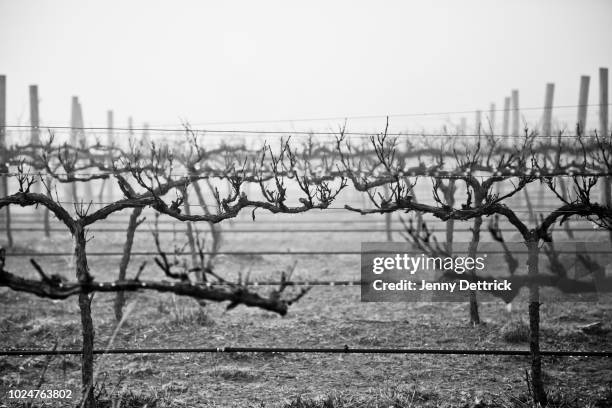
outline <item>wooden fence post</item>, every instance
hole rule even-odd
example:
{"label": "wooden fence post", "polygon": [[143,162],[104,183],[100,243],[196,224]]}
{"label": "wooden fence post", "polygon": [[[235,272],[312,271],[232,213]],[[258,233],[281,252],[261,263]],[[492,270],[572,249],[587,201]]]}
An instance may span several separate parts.
{"label": "wooden fence post", "polygon": [[506,138],[509,134],[509,118],[510,112],[511,98],[509,97],[505,97],[504,100],[503,118],[502,127],[502,136]]}
{"label": "wooden fence post", "polygon": [[144,124],[143,122],[142,139],[142,143],[145,148],[148,148],[151,144],[151,142],[149,132],[149,124],[145,122]]}
{"label": "wooden fence post", "polygon": [[108,110],[107,113],[107,144],[109,147],[113,145],[114,139],[113,131],[114,125],[114,114],[112,110]]}
{"label": "wooden fence post", "polygon": [[84,127],[84,123],[82,109],[82,105],[79,100],[77,111],[77,121],[79,129],[78,132],[78,141],[79,145],[83,148],[87,148],[87,142]]}
{"label": "wooden fence post", "polygon": [[496,132],[496,106],[494,102],[490,104],[488,121],[489,129],[493,136]]}
{"label": "wooden fence post", "polygon": [[135,144],[134,137],[134,133],[133,120],[132,116],[129,116],[128,119],[128,145],[131,146],[134,142]]}
{"label": "wooden fence post", "polygon": [[[580,79],[580,84],[578,106],[578,110],[576,126],[576,137],[579,133],[586,136],[587,113],[588,109],[588,100],[590,80],[590,76],[583,75]],[[559,181],[563,199],[572,199],[572,191],[568,188],[564,178],[560,176]],[[572,239],[574,236],[570,226],[570,222],[566,221],[563,225],[568,236]]]}
{"label": "wooden fence post", "polygon": [[[491,136],[495,136],[497,132],[496,131],[496,106],[495,102],[490,104],[488,122],[489,130],[491,134]],[[500,183],[494,183],[495,187],[495,192],[500,195]]]}
{"label": "wooden fence post", "polygon": [[[107,145],[109,148],[114,145],[114,114],[112,110],[107,110]],[[107,198],[109,202],[113,201],[114,194],[113,189],[113,184],[111,181],[111,176],[107,180],[103,180],[104,186],[108,183],[108,188],[106,188],[107,194],[103,197],[102,201]],[[110,171],[112,167],[112,152],[109,151],[107,159],[107,165]]]}
{"label": "wooden fence post", "polygon": [[[599,134],[601,138],[609,138],[608,117],[609,104],[608,93],[608,69],[603,67],[599,69],[599,128]],[[612,177],[608,176],[602,179],[603,185],[602,187],[601,198],[602,203],[609,207],[612,207]],[[611,229],[609,235],[612,244],[612,231]]]}
{"label": "wooden fence post", "polygon": [[[34,146],[39,145],[40,143],[39,116],[38,89],[37,85],[29,85],[29,96],[30,118],[30,143]],[[40,192],[40,181],[37,181],[31,188],[32,191],[36,193]],[[39,148],[34,151],[39,152]],[[48,230],[45,230],[45,234],[47,234]]]}
{"label": "wooden fence post", "polygon": [[590,80],[590,76],[582,75],[580,81],[580,87],[579,96],[577,126],[579,126],[580,130],[582,134],[586,134],[587,115],[588,105],[588,100]]}
{"label": "wooden fence post", "polygon": [[[554,95],[554,91],[555,87],[554,83],[546,83],[545,97],[544,108],[542,122],[542,136],[550,138],[552,135],[552,115]],[[545,188],[541,184],[538,189],[538,193],[537,200],[538,206],[544,206],[545,200]]]}
{"label": "wooden fence post", "polygon": [[599,118],[599,131],[601,137],[606,137],[608,133],[608,111],[609,107],[608,90],[608,68],[599,68],[599,78],[600,82],[599,91],[599,103],[600,107]]}
{"label": "wooden fence post", "polygon": [[[35,146],[40,144],[40,131],[39,108],[38,85],[29,85],[29,93],[31,137],[30,143]],[[45,237],[50,237],[50,213],[48,207],[43,207],[43,225]],[[33,192],[41,193],[42,174],[39,179],[32,187]],[[45,176],[45,182],[49,190],[52,181],[50,176]],[[39,148],[35,150],[39,153]]]}
{"label": "wooden fence post", "polygon": [[520,128],[520,123],[519,100],[519,90],[512,90],[511,94],[512,108],[512,136],[515,137],[519,136]]}
{"label": "wooden fence post", "polygon": [[[86,134],[83,114],[82,105],[79,100],[77,108],[77,118],[78,136],[78,140],[79,146],[83,149],[87,149],[88,147],[87,132]],[[88,181],[83,183],[83,197],[81,197],[81,200],[89,201],[93,199],[92,181]],[[90,168],[84,171],[88,173],[95,171]]]}
{"label": "wooden fence post", "polygon": [[[71,102],[71,108],[70,131],[70,145],[74,147],[78,147],[78,110],[79,104],[77,96],[73,96]],[[72,182],[67,185],[67,189],[68,201],[71,200],[76,204],[78,198],[77,187],[76,183]]]}
{"label": "wooden fence post", "polygon": [[543,115],[542,134],[546,137],[552,136],[552,114],[554,94],[554,83],[547,83],[546,85],[545,102]]}
{"label": "wooden fence post", "polygon": [[38,89],[37,85],[29,85],[29,92],[30,114],[31,137],[30,142],[34,145],[40,144],[39,117],[39,106]]}
{"label": "wooden fence post", "polygon": [[[4,197],[8,196],[8,174],[9,170],[8,161],[6,123],[6,76],[0,74],[0,196]],[[11,225],[11,219],[9,206],[6,206],[2,212],[4,215],[6,231],[7,241],[9,247],[13,247],[13,239]]]}
{"label": "wooden fence post", "polygon": [[78,106],[79,104],[77,96],[73,96],[71,102],[71,114],[70,144],[73,146],[77,146],[78,140],[77,141],[78,135]]}
{"label": "wooden fence post", "polygon": [[481,119],[482,115],[481,110],[476,110],[475,115],[475,133],[473,134],[480,136],[481,134]]}

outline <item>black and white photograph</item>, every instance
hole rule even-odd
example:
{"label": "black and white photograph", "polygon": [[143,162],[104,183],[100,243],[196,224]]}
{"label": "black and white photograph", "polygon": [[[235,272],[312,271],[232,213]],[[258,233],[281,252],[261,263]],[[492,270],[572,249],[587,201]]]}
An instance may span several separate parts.
{"label": "black and white photograph", "polygon": [[382,1],[178,0],[0,0],[0,408],[76,407],[81,408],[612,408],[612,127],[610,121],[610,69],[612,65],[612,0],[386,0]]}

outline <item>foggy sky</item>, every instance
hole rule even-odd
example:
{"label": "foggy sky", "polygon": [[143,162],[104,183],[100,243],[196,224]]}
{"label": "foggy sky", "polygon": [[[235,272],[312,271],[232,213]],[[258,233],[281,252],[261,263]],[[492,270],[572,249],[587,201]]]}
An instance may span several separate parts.
{"label": "foggy sky", "polygon": [[[600,66],[612,68],[612,0],[488,1],[240,1],[18,1],[0,0],[0,73],[8,76],[8,124],[25,123],[28,119],[27,86],[39,84],[41,120],[45,124],[69,124],[71,95],[78,95],[83,105],[86,125],[105,125],[106,109],[114,109],[118,126],[126,123],[131,114],[136,124],[175,125],[184,120],[199,123],[303,118],[487,109],[492,101],[499,107],[512,88],[521,90],[521,106],[543,106],[545,82],[556,82],[555,106],[577,104],[579,77],[583,74],[591,75],[590,103],[597,103],[597,71]],[[428,118],[406,118],[393,122],[405,126],[428,126]],[[313,124],[254,124],[258,128],[309,128]],[[570,121],[575,117],[575,110],[554,111],[556,117]],[[359,121],[350,121],[352,128],[360,128]],[[382,118],[373,124],[382,126]]]}

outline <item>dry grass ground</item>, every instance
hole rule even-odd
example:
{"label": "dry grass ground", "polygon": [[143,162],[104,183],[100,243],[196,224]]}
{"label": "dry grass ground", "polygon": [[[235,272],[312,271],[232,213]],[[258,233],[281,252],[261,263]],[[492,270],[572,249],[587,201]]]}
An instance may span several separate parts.
{"label": "dry grass ground", "polygon": [[[99,394],[109,408],[112,395],[123,395],[122,407],[283,406],[295,408],[332,407],[401,407],[438,406],[473,407],[496,406],[527,407],[525,373],[530,363],[526,357],[413,355],[218,354],[108,355],[97,357]],[[521,320],[527,317],[525,305],[517,302],[509,315],[500,301],[481,304],[484,326],[469,326],[467,305],[456,303],[361,303],[359,287],[314,287],[285,317],[241,306],[226,313],[225,305],[211,304],[202,309],[194,300],[147,292],[128,295],[128,302],[135,305],[125,324],[119,330],[112,347],[323,346],[396,347],[528,349]],[[0,348],[50,348],[57,342],[59,348],[79,348],[80,328],[76,299],[52,301],[0,288]],[[609,358],[544,357],[545,382],[558,406],[612,406],[612,364]],[[598,320],[611,329],[612,303],[606,296],[595,303],[564,303],[542,305],[542,348],[548,350],[612,350],[612,334],[583,334],[578,327]],[[218,270],[234,273],[251,265],[253,278],[278,278],[278,271],[299,259],[295,279],[359,279],[359,256],[262,256],[219,259]],[[361,240],[384,240],[383,233],[352,236],[325,234],[306,237],[290,232],[286,234],[260,235],[226,234],[224,250],[345,249],[358,250]],[[0,362],[0,400],[8,404],[7,389],[34,389],[45,366],[46,357],[1,357]],[[78,395],[80,377],[78,356],[52,358],[42,388],[72,390]],[[115,327],[111,294],[96,294],[93,304],[97,348],[106,348]],[[70,250],[70,237],[58,233],[50,240],[37,240],[37,234],[21,233],[20,247],[33,251]],[[112,279],[117,272],[118,258],[91,257],[91,272],[99,278]],[[121,250],[122,234],[96,233],[89,251]],[[70,274],[70,257],[39,258],[47,271]],[[9,257],[9,271],[31,271],[27,258]],[[139,234],[135,250],[152,249],[150,234]],[[129,275],[135,271],[142,257],[135,257]],[[158,273],[152,266],[144,272],[150,276]],[[61,406],[57,401],[47,406]]]}

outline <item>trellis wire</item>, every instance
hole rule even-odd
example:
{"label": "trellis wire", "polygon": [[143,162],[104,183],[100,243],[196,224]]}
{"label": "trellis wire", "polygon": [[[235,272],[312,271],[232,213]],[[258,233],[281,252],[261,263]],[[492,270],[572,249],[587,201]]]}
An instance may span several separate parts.
{"label": "trellis wire", "polygon": [[[347,255],[387,254],[396,254],[398,251],[383,250],[378,251],[369,251],[364,252],[360,251],[218,251],[216,252],[204,251],[200,253],[204,255],[248,256],[274,255],[285,256],[332,255],[330,256]],[[25,257],[69,256],[75,255],[72,252],[9,252],[6,256]],[[124,252],[115,252],[110,251],[106,252],[88,252],[87,256],[97,257],[98,256],[123,256]],[[149,251],[132,251],[131,256],[158,256],[159,252]],[[610,251],[588,251],[589,254],[610,254]],[[568,251],[558,250],[557,253],[562,254],[575,254],[577,251]],[[505,251],[484,251],[488,254],[505,254]],[[513,251],[512,254],[527,254],[527,251]],[[455,255],[467,254],[467,252],[454,251]]]}
{"label": "trellis wire", "polygon": [[[386,233],[387,231],[399,233],[406,232],[405,229],[370,229],[366,228],[340,229],[254,229],[224,229],[220,232],[224,234],[256,234],[260,233],[273,234],[285,234],[289,233],[296,234],[315,234],[324,233],[339,234],[362,233]],[[95,233],[125,233],[128,229],[114,228],[92,228],[88,231]],[[12,227],[12,231],[19,232],[40,232],[46,230],[42,227],[35,228],[31,227]],[[595,231],[608,232],[608,230],[602,227],[594,228],[575,228],[571,227],[572,232],[591,232]],[[187,233],[188,229],[179,228],[175,229],[158,229],[154,232],[165,233]],[[49,228],[48,232],[66,232],[66,228]],[[134,233],[139,234],[150,234],[152,230],[137,229]],[[471,232],[471,228],[455,228],[454,232]],[[445,229],[435,228],[428,228],[428,232],[445,232]],[[510,228],[498,228],[502,232],[516,232],[516,229]]]}
{"label": "trellis wire", "polygon": [[[185,131],[185,128],[193,125],[199,126],[206,125],[227,125],[250,124],[271,123],[321,121],[357,119],[378,119],[400,117],[440,116],[475,113],[481,110],[463,110],[461,111],[431,112],[414,112],[406,113],[384,114],[353,115],[329,117],[270,120],[230,121],[203,122],[195,124],[189,123],[185,123],[181,131]],[[520,108],[521,111],[533,111],[551,109],[569,109],[583,107],[596,107],[609,106],[610,104],[606,105],[597,103],[598,104],[571,104],[557,105],[549,107],[540,106],[524,107]],[[128,131],[151,131],[153,128],[136,128],[132,127],[124,128],[116,128],[100,127],[100,129],[109,130],[119,130],[124,129]],[[512,109],[498,108],[487,112],[511,112]],[[27,125],[7,125],[4,127],[28,127]],[[45,126],[28,126],[38,128],[45,128]],[[169,126],[176,126],[174,124]]]}
{"label": "trellis wire", "polygon": [[[494,177],[496,178],[509,179],[527,177],[546,178],[544,177],[562,178],[585,177],[603,177],[612,176],[612,171],[575,172],[571,171],[559,172],[552,172],[548,173],[534,170],[533,172],[515,172],[511,174],[488,175],[466,174],[437,174],[434,172],[400,172],[399,176],[408,177],[437,178],[442,179],[463,179],[468,176],[483,180]],[[112,175],[128,173],[130,171],[102,171],[100,172],[63,173],[29,172],[15,172],[3,173],[4,176],[13,177],[27,176],[50,177],[72,176],[77,177],[81,176],[86,177],[91,176]],[[215,177],[225,177],[229,174],[222,171],[217,174],[207,175],[196,175],[200,179],[205,179]],[[168,177],[169,179],[176,178],[193,177],[193,174],[185,173],[176,173]],[[97,181],[96,179],[88,180],[71,181],[68,183],[79,182]],[[384,178],[373,178],[372,182],[383,180]],[[258,184],[258,181],[253,181],[252,184]],[[341,176],[348,177],[348,173]],[[493,172],[488,170],[482,172]],[[67,184],[65,181],[61,184]],[[288,176],[289,179],[294,178]]]}
{"label": "trellis wire", "polygon": [[[217,135],[236,134],[254,136],[268,135],[285,136],[339,136],[341,132],[325,131],[270,131],[230,129],[217,130],[211,129],[190,129],[191,132],[211,135]],[[105,127],[82,127],[60,126],[45,126],[33,127],[30,125],[6,125],[5,128],[16,128],[58,130],[72,130],[89,131],[89,133],[102,132],[106,135],[109,130],[129,132],[146,129],[114,128],[110,129]],[[446,138],[463,137],[484,138],[489,135],[483,133],[436,133],[414,132],[389,132],[384,135],[392,137],[409,137]],[[576,136],[567,134],[534,134],[528,136],[529,138],[550,139],[563,139],[576,138]],[[383,133],[379,132],[356,132],[346,131],[341,134],[348,136],[356,136],[366,138],[374,137]],[[185,133],[187,129],[157,128],[149,128],[148,133]],[[493,135],[502,139],[525,139],[526,135]],[[593,138],[596,136],[587,135],[583,135],[582,139]]]}
{"label": "trellis wire", "polygon": [[[333,207],[320,208],[313,208],[323,211],[335,210],[342,211],[352,211],[356,213],[361,210],[366,211],[379,211],[375,208],[355,208],[355,210],[350,210],[344,207]],[[82,206],[95,205],[104,206],[116,203],[97,203],[84,201],[82,202],[62,201],[58,201],[57,204],[66,204]],[[512,212],[519,213],[529,213],[541,211],[537,209],[532,210],[524,209],[517,209]],[[553,208],[542,210],[553,211],[559,213],[576,213],[573,211],[567,210],[560,210],[558,211]],[[266,208],[260,207],[250,206],[244,208],[252,208],[256,210],[260,210],[263,214],[266,210]],[[186,220],[182,222],[207,222],[207,220]],[[189,207],[202,207],[198,204],[190,204]],[[301,213],[284,213],[290,215],[298,215]],[[411,210],[407,208],[405,209],[400,208],[396,211],[407,210]],[[217,208],[217,206],[210,205],[206,207]],[[127,207],[124,209],[133,208],[135,207]],[[384,214],[386,212],[380,212],[380,214]],[[412,210],[410,211],[419,212],[416,210]],[[356,206],[359,204],[352,204]],[[228,218],[229,221],[232,218]]]}
{"label": "trellis wire", "polygon": [[[531,356],[530,350],[460,349],[398,348],[352,348],[346,345],[338,348],[326,347],[233,347],[229,346],[213,347],[171,348],[126,348],[104,349],[94,349],[92,354],[158,354],[199,353],[275,353],[340,354],[424,354],[447,355],[484,355],[507,356]],[[73,349],[50,350],[32,349],[12,349],[10,350],[0,350],[0,356],[19,356],[17,357],[44,355],[81,355],[83,350]],[[574,357],[612,357],[612,351],[574,351],[562,350],[558,351],[542,350],[539,355],[559,357],[563,356]]]}

